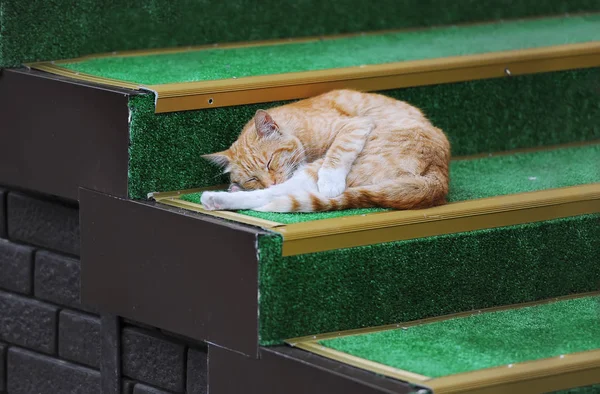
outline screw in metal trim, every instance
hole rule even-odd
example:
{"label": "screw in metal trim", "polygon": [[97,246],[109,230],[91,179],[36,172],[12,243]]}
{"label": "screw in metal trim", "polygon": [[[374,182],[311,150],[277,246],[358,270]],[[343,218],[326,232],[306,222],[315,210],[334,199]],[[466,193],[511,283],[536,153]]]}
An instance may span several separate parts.
{"label": "screw in metal trim", "polygon": [[214,101],[213,98],[209,98],[208,103],[210,105],[212,105]]}
{"label": "screw in metal trim", "polygon": [[512,77],[512,74],[509,68],[505,68],[504,73],[505,71],[505,75],[510,77],[511,75]]}

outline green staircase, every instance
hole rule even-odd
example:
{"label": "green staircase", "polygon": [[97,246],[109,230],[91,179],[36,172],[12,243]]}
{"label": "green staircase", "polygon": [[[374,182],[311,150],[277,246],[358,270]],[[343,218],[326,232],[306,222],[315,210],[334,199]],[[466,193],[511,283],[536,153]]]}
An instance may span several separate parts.
{"label": "green staircase", "polygon": [[[25,67],[64,77],[75,83],[91,83],[134,90],[126,102],[129,119],[127,198],[139,201],[157,200],[159,208],[169,205],[214,216],[223,223],[246,223],[263,230],[256,240],[258,260],[258,342],[260,346],[294,346],[398,379],[431,386],[434,392],[455,392],[435,380],[484,370],[588,352],[597,352],[600,317],[597,292],[600,281],[600,6],[596,1],[454,1],[382,1],[378,4],[352,1],[252,2],[165,1],[135,2],[81,1],[66,17],[63,5],[39,1],[2,0],[0,12],[0,67]],[[219,187],[228,180],[200,155],[226,149],[257,109],[275,106],[341,86],[380,92],[420,107],[448,136],[452,146],[450,205],[439,209],[400,213],[377,209],[307,214],[283,214],[251,212],[211,213],[203,211],[198,199],[205,188]],[[395,325],[472,311],[541,301],[564,296],[576,296],[551,303],[417,323],[406,330]],[[545,387],[571,388],[600,382],[584,373],[564,380],[542,373]],[[549,364],[541,364],[541,370],[559,373]],[[514,378],[500,374],[498,386]]]}

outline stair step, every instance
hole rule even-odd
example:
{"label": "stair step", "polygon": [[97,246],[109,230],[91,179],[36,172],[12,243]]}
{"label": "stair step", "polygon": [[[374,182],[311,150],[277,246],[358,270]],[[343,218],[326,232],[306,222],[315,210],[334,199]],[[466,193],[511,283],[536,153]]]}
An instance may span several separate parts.
{"label": "stair step", "polygon": [[600,43],[597,33],[600,28],[600,13],[575,16],[542,18],[461,26],[441,27],[409,31],[373,33],[343,37],[329,37],[262,43],[247,43],[186,49],[172,49],[153,52],[109,54],[54,62],[28,64],[33,68],[92,82],[155,92],[157,113],[305,98],[337,88],[350,88],[373,91],[498,77],[600,66]]}
{"label": "stair step", "polygon": [[383,375],[430,387],[437,393],[461,392],[484,393],[493,388],[498,392],[510,388],[511,392],[538,393],[600,383],[600,295],[596,293],[549,300],[541,302],[471,312],[419,321],[287,340],[290,345]]}
{"label": "stair step", "polygon": [[535,152],[506,154],[485,158],[454,160],[451,165],[451,184],[448,205],[423,210],[398,212],[376,208],[314,213],[265,213],[252,211],[225,212],[204,210],[200,202],[201,191],[183,191],[152,194],[152,198],[159,202],[242,223],[251,224],[277,232],[283,236],[283,256],[410,239],[548,220],[564,217],[600,212],[600,167],[589,164],[600,161],[600,143],[582,146],[544,150]]}
{"label": "stair step", "polygon": [[[57,2],[24,2],[20,0],[3,0],[0,21],[3,31],[0,41],[0,67],[16,67],[24,62],[63,59],[99,52],[195,45],[219,42],[232,42],[249,39],[256,40],[357,32],[379,29],[394,29],[572,13],[599,11],[598,4],[592,0],[543,0],[523,0],[515,3],[504,0],[468,0],[452,3],[441,0],[405,0],[400,7],[396,1],[384,0],[375,4],[352,0],[339,0],[335,2],[308,0],[293,2],[268,1],[261,4],[241,1],[219,3],[193,0],[180,2],[176,6],[169,0],[154,0],[151,5],[139,2],[117,3],[105,0],[84,0],[76,4]],[[441,6],[445,12],[438,12]]]}
{"label": "stair step", "polygon": [[[600,140],[588,144],[569,147],[550,147],[527,152],[507,152],[485,155],[488,157],[459,157],[452,160],[450,167],[450,191],[447,202],[454,203],[485,198],[559,188],[600,182],[600,167],[589,165],[600,160]],[[254,217],[281,224],[290,224],[324,219],[389,211],[390,210],[373,208],[339,211],[324,213],[271,213],[246,210],[238,213]],[[183,192],[155,193],[152,197],[162,200],[167,195],[199,205],[202,191],[188,191]]]}

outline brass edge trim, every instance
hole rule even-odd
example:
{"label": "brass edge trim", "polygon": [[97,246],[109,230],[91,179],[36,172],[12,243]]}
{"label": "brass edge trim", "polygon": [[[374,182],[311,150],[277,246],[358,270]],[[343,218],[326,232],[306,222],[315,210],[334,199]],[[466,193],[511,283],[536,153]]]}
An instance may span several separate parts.
{"label": "brass edge trim", "polygon": [[364,91],[379,91],[436,84],[452,83],[505,77],[509,68],[511,76],[596,67],[600,66],[600,42],[594,49],[596,53],[579,55],[547,57],[543,56],[530,60],[519,59],[523,54],[518,51],[510,52],[515,59],[498,58],[489,64],[479,58],[481,56],[498,56],[499,53],[461,57],[462,64],[450,58],[367,66],[344,69],[334,69],[223,80],[170,85],[154,85],[150,87],[158,93],[156,113],[263,103],[282,100],[300,99],[317,95],[335,89],[349,88]]}
{"label": "brass edge trim", "polygon": [[229,220],[241,223],[255,226],[271,230],[280,225],[280,223],[270,221],[240,214],[228,211],[210,211],[203,209],[201,205],[189,202],[176,198],[165,198],[158,201],[159,203],[189,210],[206,215]]}
{"label": "brass edge trim", "polygon": [[139,90],[143,88],[142,85],[119,80],[95,76],[89,74],[78,72],[61,67],[55,64],[47,63],[36,63],[26,65],[33,69],[81,81],[117,87],[135,90]]}
{"label": "brass edge trim", "polygon": [[362,231],[401,225],[424,223],[503,212],[520,210],[574,202],[600,199],[600,183],[592,183],[574,186],[503,195],[472,200],[460,201],[425,209],[384,211],[363,216],[359,215],[346,216],[315,221],[290,224],[285,231],[285,240],[293,240],[333,234]]}
{"label": "brass edge trim", "polygon": [[429,381],[432,378],[392,367],[355,356],[322,346],[315,342],[305,342],[297,345],[296,347],[327,358],[379,374],[404,381],[415,383],[421,383]]}
{"label": "brass edge trim", "polygon": [[[409,225],[390,227],[351,233],[332,234],[324,236],[284,241],[283,246],[282,257],[327,251],[331,250],[355,247],[443,235],[490,229],[583,215],[596,213],[600,212],[600,200],[569,203],[558,206],[551,206],[526,209],[520,211],[504,212],[446,220],[437,222],[438,228],[428,223],[420,223]],[[272,229],[285,237],[286,226]]]}
{"label": "brass edge trim", "polygon": [[433,389],[436,394],[465,393],[489,393],[488,389],[498,390],[503,388],[503,393],[510,387],[510,392],[542,393],[548,390],[556,390],[600,383],[600,349],[563,355],[563,357],[555,357],[518,363],[507,366],[490,368],[432,379],[427,382],[428,386]]}
{"label": "brass edge trim", "polygon": [[[412,27],[393,29],[372,30],[370,31],[313,36],[270,39],[251,41],[242,41],[213,43],[198,45],[174,47],[168,47],[152,49],[141,49],[133,50],[108,52],[86,55],[75,58],[58,60],[53,63],[58,64],[69,63],[101,58],[118,57],[131,57],[168,54],[211,49],[227,49],[290,44],[301,43],[325,40],[331,40],[364,36],[417,32],[434,29],[453,27],[472,27],[497,24],[507,22],[526,22],[547,19],[562,19],[566,15],[549,14],[530,17],[524,17],[499,20],[486,20],[461,23],[433,25],[418,27]],[[568,17],[575,17],[599,15],[600,12],[582,11],[580,12],[568,13]]]}
{"label": "brass edge trim", "polygon": [[423,210],[386,212],[363,216],[354,216],[287,225],[274,229],[284,237],[282,256],[288,256],[388,242],[405,240],[523,224],[600,212],[600,184],[594,184],[590,191],[580,188],[555,189],[550,191],[526,193],[458,203]]}
{"label": "brass edge trim", "polygon": [[445,315],[398,323],[394,324],[339,331],[306,336],[288,339],[283,341],[291,346],[295,346],[307,342],[317,342],[331,339],[372,333],[397,329],[404,327],[409,327],[439,322],[452,319],[467,317],[484,313],[490,313],[523,308],[588,297],[593,297],[600,296],[600,290],[591,292],[579,293],[533,301],[479,309]]}

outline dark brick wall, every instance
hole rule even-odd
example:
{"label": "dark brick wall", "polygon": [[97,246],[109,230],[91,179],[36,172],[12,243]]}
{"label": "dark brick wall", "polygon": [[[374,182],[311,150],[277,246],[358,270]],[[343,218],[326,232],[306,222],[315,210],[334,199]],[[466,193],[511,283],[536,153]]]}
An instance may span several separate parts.
{"label": "dark brick wall", "polygon": [[99,369],[101,354],[100,319],[97,317],[67,310],[62,310],[59,315],[59,342],[58,353],[60,357],[68,360],[77,362],[93,368]]}
{"label": "dark brick wall", "polygon": [[156,386],[176,392],[183,392],[184,386],[185,346],[167,340],[148,331],[128,327],[123,330],[122,337],[122,366],[124,375],[134,379],[150,383]]}
{"label": "dark brick wall", "polygon": [[26,294],[31,294],[32,290],[32,271],[34,255],[34,249],[28,246],[16,244],[4,239],[0,239],[0,274],[0,289]]}
{"label": "dark brick wall", "polygon": [[9,394],[29,394],[33,393],[44,394],[68,393],[73,394],[101,394],[100,383],[100,372],[95,370],[74,364],[65,362],[56,358],[43,355],[23,349],[13,347],[8,352],[7,386]]}
{"label": "dark brick wall", "polygon": [[56,353],[57,331],[56,333],[58,308],[54,306],[36,300],[5,292],[0,292],[0,340],[36,350],[43,353],[52,354]]}
{"label": "dark brick wall", "polygon": [[174,393],[205,394],[207,390],[206,374],[207,354],[204,344],[150,326],[108,315],[101,315],[91,306],[82,304],[80,299],[79,218],[77,204],[39,195],[13,191],[0,187],[0,393],[21,394],[75,394],[79,393],[92,394],[157,394]]}
{"label": "dark brick wall", "polygon": [[80,247],[80,239],[78,210],[75,205],[56,200],[50,201],[16,192],[9,192],[7,198],[6,208],[7,212],[7,226],[9,238],[13,240],[72,255],[79,255]]}

